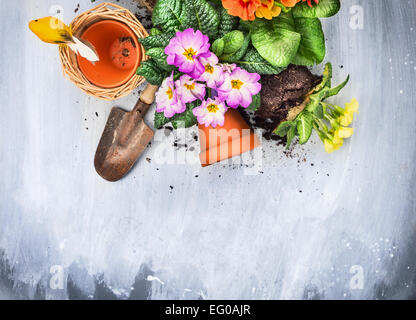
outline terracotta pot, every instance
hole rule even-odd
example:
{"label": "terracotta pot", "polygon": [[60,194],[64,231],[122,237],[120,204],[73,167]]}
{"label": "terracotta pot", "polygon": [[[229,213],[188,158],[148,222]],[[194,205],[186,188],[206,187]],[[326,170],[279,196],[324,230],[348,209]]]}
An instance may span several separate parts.
{"label": "terracotta pot", "polygon": [[89,26],[82,34],[81,39],[87,41],[93,45],[101,61],[93,63],[84,58],[77,56],[78,63],[81,71],[90,82],[97,86],[104,88],[113,88],[118,87],[126,83],[135,73],[140,63],[142,56],[141,48],[138,42],[137,37],[131,29],[125,24],[121,22],[113,20],[103,20]]}
{"label": "terracotta pot", "polygon": [[200,158],[201,164],[204,167],[241,154],[251,150],[261,145],[261,142],[248,125],[237,110],[233,109],[229,109],[225,115],[225,119],[224,126],[215,128],[211,127],[199,126],[199,136],[201,148]]}

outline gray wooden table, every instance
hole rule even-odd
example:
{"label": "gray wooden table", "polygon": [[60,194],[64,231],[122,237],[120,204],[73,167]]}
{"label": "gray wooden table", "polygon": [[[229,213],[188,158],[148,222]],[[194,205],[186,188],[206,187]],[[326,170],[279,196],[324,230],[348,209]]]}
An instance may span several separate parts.
{"label": "gray wooden table", "polygon": [[[350,74],[351,82],[335,101],[342,104],[354,97],[360,101],[360,113],[354,124],[355,136],[338,152],[328,156],[316,137],[305,147],[296,146],[289,157],[281,146],[265,141],[261,153],[263,160],[254,162],[249,156],[242,165],[219,164],[203,169],[197,164],[198,142],[193,141],[193,132],[170,134],[161,129],[141,161],[127,178],[117,183],[104,182],[95,172],[93,166],[94,153],[111,107],[117,105],[128,109],[133,106],[142,87],[128,97],[115,102],[103,102],[87,96],[62,76],[56,47],[42,43],[27,29],[27,21],[61,11],[67,24],[73,19],[79,1],[79,13],[93,6],[90,0],[72,1],[40,0],[0,1],[0,39],[2,55],[0,61],[0,298],[94,298],[265,299],[367,299],[416,298],[416,228],[415,206],[416,66],[416,2],[412,0],[343,0],[342,12],[338,16],[324,21],[328,50],[326,59],[334,64],[335,83]],[[144,13],[135,2],[125,0],[119,2],[143,17]],[[186,157],[186,162],[177,159],[173,164],[171,157]]]}

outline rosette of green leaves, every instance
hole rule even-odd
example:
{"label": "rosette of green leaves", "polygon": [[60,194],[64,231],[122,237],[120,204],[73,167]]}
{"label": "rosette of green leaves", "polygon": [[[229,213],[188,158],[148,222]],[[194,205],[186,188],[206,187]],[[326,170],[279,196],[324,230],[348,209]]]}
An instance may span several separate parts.
{"label": "rosette of green leaves", "polygon": [[332,70],[332,66],[329,62],[325,67],[322,81],[304,100],[305,107],[293,121],[283,121],[273,132],[281,137],[287,137],[287,147],[289,147],[296,136],[299,136],[299,144],[305,144],[310,138],[315,125],[316,119],[325,119],[325,113],[323,105],[323,101],[328,98],[336,95],[345,87],[349,80],[349,75],[345,81],[336,87],[331,88]]}
{"label": "rosette of green leaves", "polygon": [[329,17],[335,15],[340,9],[340,0],[320,0],[318,4],[309,7],[306,2],[300,2],[291,10],[287,12],[283,12],[278,16],[271,20],[257,19],[253,22],[251,27],[252,37],[252,43],[262,57],[274,67],[287,67],[290,63],[307,66],[322,63],[326,52],[324,35],[319,18]]}

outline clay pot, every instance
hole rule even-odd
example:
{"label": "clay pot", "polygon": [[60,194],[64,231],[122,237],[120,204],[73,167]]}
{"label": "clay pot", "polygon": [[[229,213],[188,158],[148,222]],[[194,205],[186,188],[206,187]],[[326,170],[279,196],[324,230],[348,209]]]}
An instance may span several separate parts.
{"label": "clay pot", "polygon": [[113,88],[118,87],[126,83],[135,73],[140,63],[142,57],[142,53],[136,36],[132,30],[125,24],[121,22],[113,20],[103,20],[93,24],[86,29],[81,36],[81,39],[86,41],[93,45],[101,61],[93,63],[78,55],[77,59],[81,71],[90,82],[95,85],[104,88]]}
{"label": "clay pot", "polygon": [[211,127],[199,126],[199,136],[201,148],[200,159],[202,167],[205,167],[223,160],[231,158],[249,151],[261,145],[261,142],[248,125],[237,110],[233,109],[229,109],[225,115],[225,119],[224,126],[215,128]]}

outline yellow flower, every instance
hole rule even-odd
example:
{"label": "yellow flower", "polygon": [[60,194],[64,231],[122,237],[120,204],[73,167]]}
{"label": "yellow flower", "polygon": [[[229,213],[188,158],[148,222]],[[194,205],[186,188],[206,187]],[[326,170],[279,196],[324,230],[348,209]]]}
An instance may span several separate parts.
{"label": "yellow flower", "polygon": [[354,129],[353,128],[343,127],[339,127],[335,132],[334,137],[337,139],[345,139],[349,138],[353,135],[354,131]]}
{"label": "yellow flower", "polygon": [[337,151],[343,144],[344,142],[344,140],[339,138],[334,137],[334,139],[332,141],[336,148]]}
{"label": "yellow flower", "polygon": [[257,9],[255,13],[258,18],[264,18],[270,20],[274,17],[279,16],[281,12],[282,9],[279,7],[274,5],[274,0],[261,0],[261,4]]}
{"label": "yellow flower", "polygon": [[353,114],[347,113],[346,113],[339,118],[340,122],[341,125],[345,127],[349,126],[353,121]]}
{"label": "yellow flower", "polygon": [[349,103],[347,103],[345,104],[346,108],[345,107],[346,112],[351,114],[358,113],[359,105],[358,101],[355,99],[351,99],[353,100]]}
{"label": "yellow flower", "polygon": [[343,144],[343,139],[335,138],[332,141],[328,139],[325,139],[324,142],[325,150],[327,153],[331,153],[339,149]]}
{"label": "yellow flower", "polygon": [[355,115],[353,114],[358,112],[359,105],[357,100],[355,99],[351,99],[353,100],[349,103],[346,103],[345,106],[345,111],[343,115],[339,117],[340,123],[341,125],[345,127],[349,126],[353,121],[354,116]]}

